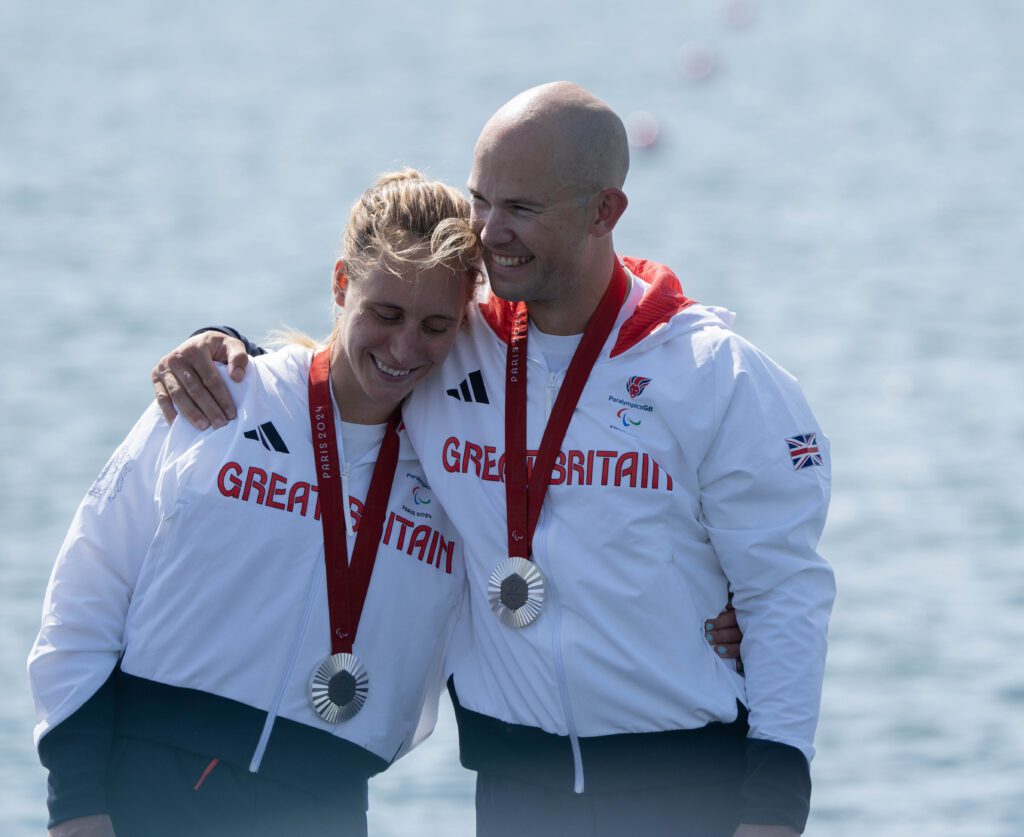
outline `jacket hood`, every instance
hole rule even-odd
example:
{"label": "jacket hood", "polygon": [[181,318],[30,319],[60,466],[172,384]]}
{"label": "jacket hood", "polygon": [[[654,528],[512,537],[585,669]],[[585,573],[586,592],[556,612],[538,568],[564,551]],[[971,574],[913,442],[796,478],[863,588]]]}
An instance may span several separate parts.
{"label": "jacket hood", "polygon": [[[616,357],[641,344],[649,345],[652,340],[659,343],[670,334],[675,335],[709,326],[730,327],[735,317],[733,313],[721,308],[701,305],[684,295],[681,283],[676,274],[666,266],[649,260],[620,256],[616,264],[616,270],[624,269],[640,283],[634,282],[621,311],[608,357]],[[515,304],[491,294],[480,305],[480,313],[502,343],[510,341]]]}

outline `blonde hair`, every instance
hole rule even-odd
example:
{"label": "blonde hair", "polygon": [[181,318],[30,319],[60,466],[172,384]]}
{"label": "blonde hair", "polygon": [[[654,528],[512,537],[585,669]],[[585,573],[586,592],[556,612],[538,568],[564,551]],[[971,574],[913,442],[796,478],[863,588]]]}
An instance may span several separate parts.
{"label": "blonde hair", "polygon": [[[419,171],[410,168],[384,173],[352,206],[342,240],[342,253],[347,281],[358,281],[379,265],[401,279],[408,270],[424,270],[442,266],[467,277],[466,300],[468,305],[475,290],[483,282],[481,245],[470,224],[470,204],[459,191],[439,181],[426,179]],[[269,346],[298,345],[317,349],[331,340],[318,341],[298,330],[287,328],[271,332],[266,342]]]}
{"label": "blonde hair", "polygon": [[342,256],[350,280],[360,278],[377,266],[382,265],[398,276],[403,268],[428,269],[443,265],[455,271],[468,274],[472,288],[482,280],[480,243],[469,222],[470,209],[468,201],[455,189],[439,181],[427,179],[413,168],[383,174],[352,207],[342,241]]}

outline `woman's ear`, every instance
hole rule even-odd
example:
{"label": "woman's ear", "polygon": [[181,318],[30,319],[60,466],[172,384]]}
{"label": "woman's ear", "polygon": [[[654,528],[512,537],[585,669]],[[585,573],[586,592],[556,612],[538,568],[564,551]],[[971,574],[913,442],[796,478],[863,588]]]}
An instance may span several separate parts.
{"label": "woman's ear", "polygon": [[344,306],[345,293],[348,279],[343,259],[338,259],[334,267],[333,282],[333,293],[336,304],[340,307]]}

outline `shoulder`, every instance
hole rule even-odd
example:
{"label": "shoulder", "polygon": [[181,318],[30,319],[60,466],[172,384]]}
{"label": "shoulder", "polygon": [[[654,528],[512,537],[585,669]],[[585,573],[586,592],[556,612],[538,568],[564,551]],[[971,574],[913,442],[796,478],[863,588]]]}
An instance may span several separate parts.
{"label": "shoulder", "polygon": [[128,476],[134,472],[147,473],[154,470],[164,448],[170,429],[158,406],[153,401],[145,411],[122,442],[111,455],[87,492],[86,502],[108,500],[117,496],[126,483]]}
{"label": "shoulder", "polygon": [[237,383],[230,380],[224,367],[219,369],[234,398],[241,400],[272,396],[286,401],[308,399],[308,377],[313,353],[311,349],[296,345],[290,345],[273,352],[252,358],[243,381]]}
{"label": "shoulder", "polygon": [[251,365],[254,371],[264,380],[275,380],[283,382],[298,382],[307,383],[309,370],[313,355],[313,350],[307,347],[299,345],[288,345],[277,350],[251,359]]}
{"label": "shoulder", "polygon": [[795,383],[795,378],[768,355],[732,328],[735,315],[724,309],[696,304],[674,317],[666,342],[673,352],[692,356],[696,366],[709,369],[718,377],[736,380],[743,378],[779,380]]}

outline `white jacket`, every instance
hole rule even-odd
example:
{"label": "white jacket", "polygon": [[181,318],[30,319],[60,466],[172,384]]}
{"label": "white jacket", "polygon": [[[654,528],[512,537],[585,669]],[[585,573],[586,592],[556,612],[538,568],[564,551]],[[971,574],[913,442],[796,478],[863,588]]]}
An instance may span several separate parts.
{"label": "white jacket", "polygon": [[[76,711],[101,687],[120,658],[123,673],[157,683],[200,690],[268,713],[259,741],[253,741],[250,769],[256,772],[277,716],[347,739],[389,763],[431,732],[443,678],[443,655],[465,593],[462,548],[403,434],[384,531],[354,648],[369,673],[369,697],[361,712],[348,722],[330,726],[310,706],[307,683],[315,666],[331,652],[322,537],[307,403],[308,350],[293,348],[254,360],[242,384],[228,382],[238,408],[238,420],[219,430],[198,432],[181,420],[168,427],[155,406],[148,409],[113,456],[78,509],[55,566],[45,598],[42,627],[30,655],[29,670],[37,711],[36,742]],[[376,457],[375,449],[350,466],[350,507],[356,527]],[[348,536],[350,556],[356,538]]]}
{"label": "white jacket", "polygon": [[[462,706],[492,718],[570,737],[576,759],[576,790],[584,788],[578,737],[696,728],[737,719],[737,699],[749,708],[750,737],[789,744],[811,759],[825,661],[827,624],[834,595],[833,573],[816,551],[830,497],[829,447],[794,378],[729,329],[732,315],[686,301],[671,271],[630,259],[631,287],[610,338],[600,354],[567,430],[533,542],[533,558],[547,579],[548,600],[540,617],[525,629],[508,628],[491,614],[486,593],[489,574],[508,553],[503,475],[505,363],[512,307],[493,297],[479,309],[438,376],[420,386],[404,407],[408,431],[433,488],[464,538],[470,591],[469,627],[458,634],[453,680]],[[563,375],[549,373],[542,354],[528,347],[528,449],[536,451]],[[704,640],[704,623],[722,610],[731,589],[742,630],[745,678]],[[793,456],[788,439],[813,436],[817,451]]]}

